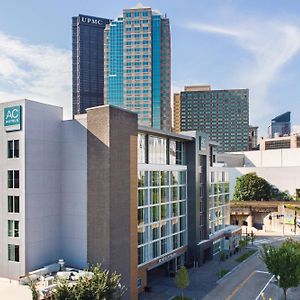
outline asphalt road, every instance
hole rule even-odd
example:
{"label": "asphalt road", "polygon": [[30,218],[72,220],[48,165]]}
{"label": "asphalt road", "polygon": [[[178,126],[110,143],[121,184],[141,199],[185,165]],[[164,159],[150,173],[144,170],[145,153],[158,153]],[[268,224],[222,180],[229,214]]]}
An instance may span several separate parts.
{"label": "asphalt road", "polygon": [[[275,278],[270,274],[268,272],[264,264],[259,257],[259,252],[241,264],[229,274],[221,280],[217,286],[208,294],[202,299],[207,300],[259,300],[268,299],[276,300],[283,299],[283,294],[282,290],[278,288]],[[265,244],[280,245],[284,239],[280,237],[269,237],[265,238],[261,238],[254,243],[259,247]],[[288,299],[295,300],[300,300],[300,287],[288,291]]]}

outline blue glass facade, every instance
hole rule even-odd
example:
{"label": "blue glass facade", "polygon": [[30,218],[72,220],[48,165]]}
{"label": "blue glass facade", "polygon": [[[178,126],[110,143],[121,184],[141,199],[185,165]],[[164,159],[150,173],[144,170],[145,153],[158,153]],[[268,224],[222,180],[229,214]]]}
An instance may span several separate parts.
{"label": "blue glass facade", "polygon": [[152,127],[160,129],[160,125],[161,104],[160,106],[161,100],[160,102],[161,86],[160,82],[161,56],[161,17],[158,15],[154,15],[152,18]]}
{"label": "blue glass facade", "polygon": [[109,103],[120,107],[124,107],[123,94],[123,21],[122,17],[117,19],[119,20],[111,22],[110,26],[109,37],[109,70],[108,91]]}
{"label": "blue glass facade", "polygon": [[104,103],[111,104],[136,112],[138,115],[139,124],[160,129],[171,129],[170,86],[170,39],[169,20],[150,8],[140,5],[132,9],[124,9],[123,16],[118,18],[105,27],[105,66]]}
{"label": "blue glass facade", "polygon": [[73,114],[85,113],[86,108],[87,108],[104,104],[104,63],[103,56],[104,54],[103,39],[105,25],[109,23],[110,20],[90,16],[80,15],[77,17],[72,17],[72,80],[73,90],[72,94],[73,104]]}

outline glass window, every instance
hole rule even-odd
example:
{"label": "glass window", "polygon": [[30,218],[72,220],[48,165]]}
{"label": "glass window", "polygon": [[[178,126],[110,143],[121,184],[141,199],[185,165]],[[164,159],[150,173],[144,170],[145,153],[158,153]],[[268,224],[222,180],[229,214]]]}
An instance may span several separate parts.
{"label": "glass window", "polygon": [[158,171],[152,171],[151,174],[152,175],[151,178],[151,185],[154,186],[159,186],[160,184],[160,172]]}
{"label": "glass window", "polygon": [[179,211],[178,208],[178,203],[176,202],[174,203],[172,203],[172,216],[174,217],[178,216]]}
{"label": "glass window", "polygon": [[179,200],[178,197],[179,199],[178,191],[178,187],[173,187],[172,189],[173,193],[171,194],[173,194],[172,201],[178,201]]}
{"label": "glass window", "polygon": [[162,205],[160,206],[161,210],[161,219],[164,219],[168,218],[168,205]]}
{"label": "glass window", "polygon": [[14,154],[13,147],[13,141],[8,141],[8,158],[13,158]]}
{"label": "glass window", "polygon": [[8,188],[19,188],[19,171],[17,170],[8,170]]}
{"label": "glass window", "polygon": [[165,222],[161,222],[160,229],[161,227],[161,237],[164,237],[168,235],[169,233],[168,226],[168,222],[164,221]]}
{"label": "glass window", "polygon": [[159,221],[159,206],[155,206],[151,207],[151,222],[154,222]]}
{"label": "glass window", "polygon": [[18,213],[20,212],[19,197],[20,196],[8,196],[8,212],[11,213]]}
{"label": "glass window", "polygon": [[155,241],[152,245],[152,252],[153,258],[158,257],[160,254],[160,250],[159,248],[160,244],[158,240],[156,243]]}
{"label": "glass window", "polygon": [[140,190],[142,189],[138,190],[138,206],[144,206],[148,204],[148,198],[147,200],[148,193],[149,192],[145,189]]}
{"label": "glass window", "polygon": [[177,164],[176,163],[176,141],[170,140],[169,143],[169,161],[171,165]]}
{"label": "glass window", "polygon": [[19,221],[12,220],[8,220],[8,237],[19,237]]}
{"label": "glass window", "polygon": [[147,176],[148,172],[146,171],[139,171],[138,174],[138,187],[143,187],[148,186],[147,180]]}
{"label": "glass window", "polygon": [[140,208],[142,209],[138,209],[138,225],[142,225],[148,223],[148,208]]}
{"label": "glass window", "polygon": [[172,233],[177,233],[179,230],[179,222],[178,218],[174,219],[172,221]]}
{"label": "glass window", "polygon": [[169,172],[165,171],[161,171],[161,186],[165,186],[169,184]]}
{"label": "glass window", "polygon": [[161,203],[169,202],[169,188],[161,188]]}
{"label": "glass window", "polygon": [[179,189],[180,200],[185,200],[186,198],[186,187],[184,186],[180,186]]}
{"label": "glass window", "polygon": [[179,241],[178,234],[176,234],[172,236],[173,248],[173,250],[178,248],[179,246]]}
{"label": "glass window", "polygon": [[184,149],[184,143],[176,141],[176,164],[183,165],[185,160]]}
{"label": "glass window", "polygon": [[161,138],[152,136],[149,136],[149,163],[165,164],[167,162],[166,159],[166,139]]}
{"label": "glass window", "polygon": [[146,136],[143,134],[138,134],[138,162],[141,163],[146,163]]}
{"label": "glass window", "polygon": [[138,227],[138,244],[140,245],[145,243],[148,242],[148,227],[144,226],[140,227]]}
{"label": "glass window", "polygon": [[153,204],[158,204],[159,202],[159,188],[153,188],[155,189],[151,189],[150,192],[150,203]]}
{"label": "glass window", "polygon": [[20,261],[19,258],[19,245],[16,245],[8,244],[8,260],[11,261],[19,262]]}
{"label": "glass window", "polygon": [[152,240],[155,240],[160,238],[159,231],[159,225],[157,222],[156,224],[152,224]]}
{"label": "glass window", "polygon": [[174,185],[180,184],[179,183],[179,172],[177,171],[172,171],[171,176],[172,174],[172,180],[171,184]]}
{"label": "glass window", "polygon": [[167,239],[162,239],[161,242],[161,255],[167,252]]}

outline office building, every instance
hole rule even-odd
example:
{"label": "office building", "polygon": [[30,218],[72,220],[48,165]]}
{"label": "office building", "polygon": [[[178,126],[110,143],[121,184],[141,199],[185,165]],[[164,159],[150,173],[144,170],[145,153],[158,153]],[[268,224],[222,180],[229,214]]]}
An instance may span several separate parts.
{"label": "office building", "polygon": [[63,258],[68,266],[83,269],[92,264],[101,263],[104,267],[122,274],[122,282],[128,288],[124,299],[137,299],[137,293],[144,289],[153,275],[151,270],[160,268],[170,274],[175,273],[182,264],[201,264],[222,250],[231,252],[236,245],[236,232],[240,229],[227,226],[229,218],[228,175],[224,169],[216,164],[216,143],[210,142],[207,134],[194,131],[178,134],[138,125],[137,114],[109,105],[88,108],[86,114],[76,115],[74,119],[62,121],[62,108],[26,100],[0,103],[0,164],[2,172],[0,178],[0,196],[3,200],[0,206],[0,277],[17,278]]}
{"label": "office building", "polygon": [[138,115],[139,124],[150,127],[166,130],[171,128],[170,87],[170,30],[169,19],[157,11],[145,6],[140,4],[130,9],[124,9],[122,15],[107,25],[105,29],[104,50],[104,54],[105,62],[104,66],[105,74],[105,83],[104,87],[105,95],[105,103],[121,107],[136,112]]}
{"label": "office building", "polygon": [[268,128],[268,132],[269,138],[271,138],[283,136],[290,135],[291,131],[291,126],[290,117],[291,113],[290,112],[286,112],[276,117],[271,120],[271,123]]}
{"label": "office building", "polygon": [[180,111],[180,117],[178,117],[178,113],[174,113],[174,123],[176,128],[180,127],[180,131],[197,130],[203,131],[209,134],[210,139],[219,143],[219,151],[240,151],[248,149],[249,108],[249,89],[211,90],[210,86],[186,86],[180,94],[180,99],[174,102],[174,112]]}
{"label": "office building", "polygon": [[104,29],[109,20],[107,19],[83,15],[79,15],[72,18],[72,88],[73,110],[73,114],[85,113],[85,109],[91,107],[104,104],[104,65],[103,56],[104,58],[103,39]]}
{"label": "office building", "polygon": [[253,126],[249,125],[249,142],[248,149],[249,151],[253,150],[257,150],[258,148],[258,126]]}
{"label": "office building", "polygon": [[259,144],[260,148],[260,150],[268,150],[296,148],[300,148],[300,134],[292,134],[288,136],[277,137],[271,138],[263,138],[261,139]]}

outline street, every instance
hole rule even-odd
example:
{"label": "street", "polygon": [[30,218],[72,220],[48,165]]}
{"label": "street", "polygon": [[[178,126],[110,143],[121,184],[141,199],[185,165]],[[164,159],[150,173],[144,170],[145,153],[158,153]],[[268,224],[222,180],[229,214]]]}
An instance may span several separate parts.
{"label": "street", "polygon": [[[283,299],[283,291],[278,288],[276,280],[268,272],[264,264],[259,257],[259,251],[240,264],[236,264],[230,272],[222,278],[218,280],[215,274],[222,269],[229,269],[237,257],[231,257],[227,262],[212,261],[207,263],[199,268],[189,270],[190,280],[190,286],[184,291],[184,295],[196,300],[202,299],[207,300],[279,300]],[[142,293],[139,297],[140,300],[167,300],[176,295],[180,295],[181,292],[175,287],[173,278],[163,277],[154,281],[152,285],[153,289],[152,293]],[[253,246],[259,248],[266,244],[279,245],[284,241],[286,237],[278,236],[264,236],[256,239]],[[289,289],[287,294],[289,300],[300,300],[300,287],[292,289]],[[299,240],[299,236],[295,237]]]}

